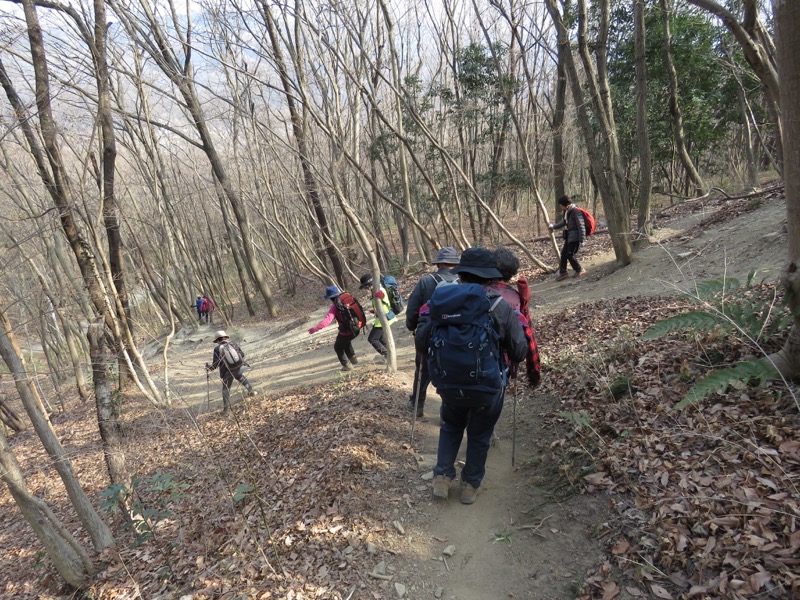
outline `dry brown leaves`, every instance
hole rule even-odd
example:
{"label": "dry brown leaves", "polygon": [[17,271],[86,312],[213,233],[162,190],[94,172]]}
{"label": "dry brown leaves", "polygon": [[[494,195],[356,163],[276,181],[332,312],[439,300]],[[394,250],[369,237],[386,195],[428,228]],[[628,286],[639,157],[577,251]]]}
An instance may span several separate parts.
{"label": "dry brown leaves", "polygon": [[[549,418],[564,421],[554,413],[589,415],[590,424],[552,445],[566,472],[584,483],[586,491],[606,494],[621,517],[613,533],[608,539],[609,561],[588,579],[585,598],[614,598],[622,587],[632,596],[663,598],[787,598],[800,594],[800,446],[797,410],[785,386],[733,389],[680,412],[673,409],[691,383],[710,370],[712,362],[727,365],[753,351],[731,336],[672,336],[649,343],[636,340],[653,321],[683,311],[686,306],[675,300],[630,298],[576,307],[568,319],[560,315],[542,320],[537,329],[545,366],[542,391],[556,393],[562,402]],[[589,455],[582,465],[593,464],[589,472],[579,470],[565,451],[577,449]],[[628,392],[614,398],[609,390],[622,387]]]}
{"label": "dry brown leaves", "polygon": [[[130,444],[126,451],[131,465],[144,479],[161,472],[190,485],[182,498],[172,501],[154,489],[141,488],[140,497],[148,508],[166,508],[172,514],[157,525],[155,540],[131,549],[131,535],[118,533],[119,551],[98,561],[100,571],[91,590],[95,598],[175,598],[192,593],[194,600],[217,598],[339,598],[350,589],[361,589],[359,597],[387,598],[386,582],[367,576],[377,559],[366,552],[370,542],[380,553],[391,548],[396,533],[386,518],[386,508],[399,499],[399,472],[414,463],[410,451],[394,441],[407,438],[406,421],[399,384],[376,371],[327,388],[311,389],[277,398],[256,399],[234,409],[232,419],[216,413],[202,416],[195,422],[182,410],[154,414],[144,407],[129,407],[125,420]],[[37,567],[33,549],[40,546],[4,495],[2,548],[19,556],[0,562],[6,592],[17,598],[49,597],[42,590],[57,594],[60,577],[54,577],[46,559]],[[94,495],[105,485],[105,471],[88,405],[69,427],[85,438],[86,446],[68,447],[80,466],[79,473]],[[58,478],[48,469],[35,466],[48,464],[30,433],[14,441],[33,485],[51,486]],[[52,488],[42,494],[69,523],[70,515],[61,491]]]}

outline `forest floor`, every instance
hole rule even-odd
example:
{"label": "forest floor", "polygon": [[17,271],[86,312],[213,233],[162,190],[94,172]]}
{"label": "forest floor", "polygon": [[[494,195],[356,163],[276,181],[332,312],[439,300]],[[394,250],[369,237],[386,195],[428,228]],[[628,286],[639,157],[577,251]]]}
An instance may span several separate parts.
{"label": "forest floor", "polygon": [[[607,234],[589,239],[582,259],[589,275],[563,282],[524,267],[531,284],[531,306],[543,360],[543,384],[534,391],[521,381],[509,388],[481,492],[475,505],[433,501],[430,482],[438,438],[438,396],[430,389],[424,417],[413,426],[404,405],[413,381],[413,342],[401,322],[394,326],[398,372],[390,374],[362,335],[354,343],[360,363],[352,373],[342,373],[332,349],[335,326],[310,336],[307,332],[328,310],[318,292],[277,320],[228,325],[228,334],[243,347],[251,367],[246,373],[260,394],[245,400],[240,386],[234,387],[234,411],[222,416],[218,376],[207,379],[203,366],[211,358],[214,325],[176,335],[169,352],[174,408],[161,411],[135,401],[124,407],[128,463],[139,478],[137,499],[156,513],[152,540],[123,533],[119,549],[99,558],[100,572],[86,598],[287,598],[484,600],[496,598],[553,599],[580,598],[785,597],[800,592],[797,571],[800,447],[796,403],[776,412],[774,401],[742,417],[743,405],[758,404],[758,394],[736,391],[713,412],[748,421],[753,436],[737,438],[743,456],[728,450],[718,429],[692,437],[684,420],[667,409],[685,393],[684,372],[699,370],[694,359],[710,351],[674,339],[637,346],[634,341],[655,318],[680,310],[698,283],[719,277],[746,279],[754,271],[766,290],[774,289],[786,256],[786,220],[782,189],[770,189],[759,195],[733,200],[717,197],[693,201],[662,211],[653,238],[642,241],[629,267],[617,268]],[[4,489],[0,495],[0,596],[11,598],[69,598]],[[91,407],[82,405],[52,420],[89,493],[99,494],[106,479]],[[12,439],[31,486],[77,532],[61,487],[30,431]],[[779,514],[778,523],[740,518],[717,486],[721,477],[730,488],[753,489],[748,508]],[[630,405],[609,396],[608,388],[621,375],[630,374]],[[719,454],[730,464],[746,463],[748,471],[705,465]],[[730,358],[745,351],[726,342],[716,350]],[[402,280],[409,291],[422,271]],[[752,458],[762,453],[772,458],[769,466]],[[692,417],[707,424],[717,416]],[[771,427],[766,438],[755,430]],[[150,347],[151,359],[163,349]]]}

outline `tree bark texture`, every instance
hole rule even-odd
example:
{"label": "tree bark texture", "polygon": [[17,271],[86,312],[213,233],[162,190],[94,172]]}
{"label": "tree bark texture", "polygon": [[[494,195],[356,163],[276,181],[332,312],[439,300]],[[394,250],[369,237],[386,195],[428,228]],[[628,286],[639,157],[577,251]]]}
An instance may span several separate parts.
{"label": "tree bark texture", "polygon": [[651,232],[650,216],[652,179],[651,153],[647,115],[647,97],[648,87],[645,51],[646,47],[645,16],[645,0],[633,0],[634,25],[635,29],[635,75],[636,97],[636,126],[640,168],[637,224],[639,232],[644,236],[649,236]]}
{"label": "tree bark texture", "polygon": [[113,547],[115,542],[110,530],[93,507],[88,497],[75,476],[71,462],[53,430],[43,408],[42,403],[36,388],[26,372],[20,350],[15,341],[10,323],[4,312],[0,312],[0,355],[6,364],[14,379],[16,387],[32,425],[49,456],[64,485],[70,500],[80,520],[93,542],[95,549],[100,550]]}
{"label": "tree bark texture", "polygon": [[57,518],[43,501],[32,494],[27,487],[20,467],[12,450],[9,446],[6,437],[0,431],[0,475],[24,517],[44,546],[47,553],[59,573],[69,585],[79,589],[88,583],[94,570],[87,553]]}

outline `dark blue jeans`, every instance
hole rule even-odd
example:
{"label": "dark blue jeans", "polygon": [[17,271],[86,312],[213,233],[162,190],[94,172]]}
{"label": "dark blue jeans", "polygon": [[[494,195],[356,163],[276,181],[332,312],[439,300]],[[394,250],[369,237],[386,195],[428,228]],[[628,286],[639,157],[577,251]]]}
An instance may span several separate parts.
{"label": "dark blue jeans", "polygon": [[503,406],[504,388],[493,395],[486,395],[481,398],[476,398],[466,406],[464,400],[455,398],[446,392],[440,393],[442,397],[441,418],[437,463],[433,470],[434,475],[443,475],[454,479],[456,475],[455,464],[465,430],[467,435],[467,448],[465,465],[461,473],[461,480],[475,487],[479,487],[485,474],[485,467],[494,427],[500,416]]}

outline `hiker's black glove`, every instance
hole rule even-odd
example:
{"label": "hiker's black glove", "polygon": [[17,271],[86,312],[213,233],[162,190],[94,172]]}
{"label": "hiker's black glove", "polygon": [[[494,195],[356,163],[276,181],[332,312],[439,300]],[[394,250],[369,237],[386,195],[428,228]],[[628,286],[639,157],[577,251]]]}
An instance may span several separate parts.
{"label": "hiker's black glove", "polygon": [[212,368],[210,364],[206,363],[205,365],[205,369],[208,371],[212,370]]}

